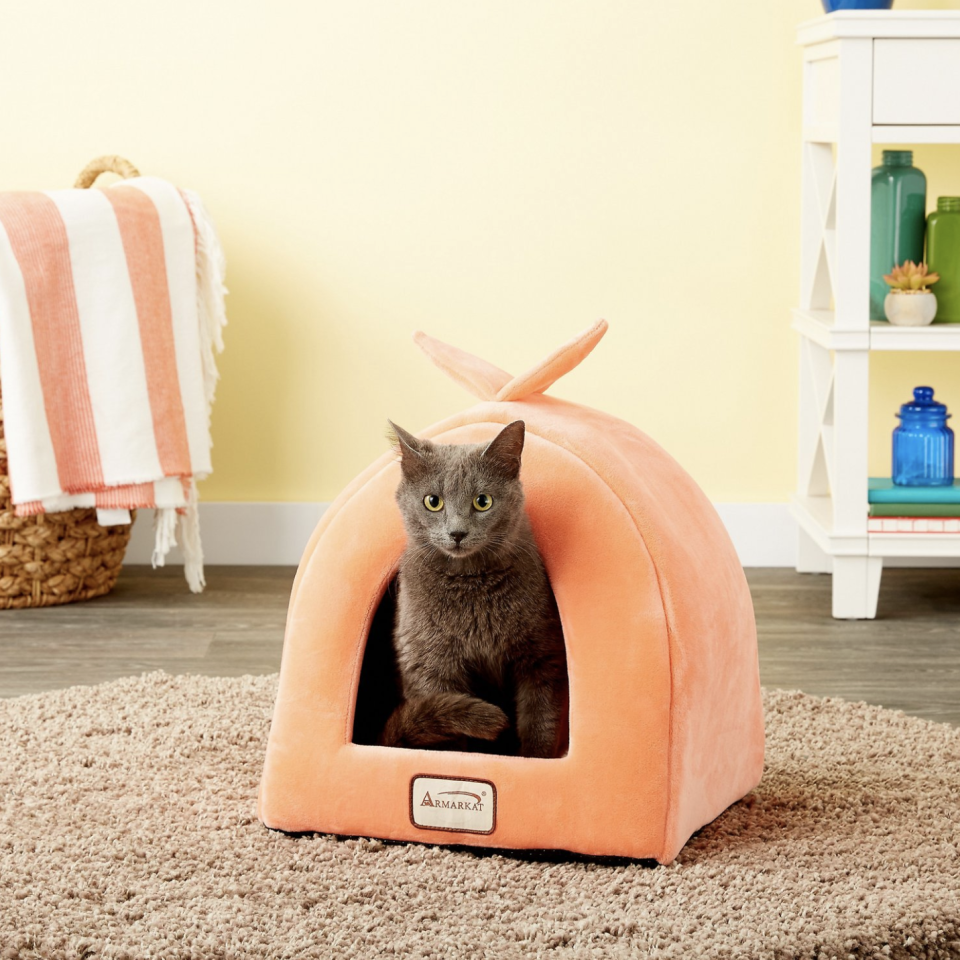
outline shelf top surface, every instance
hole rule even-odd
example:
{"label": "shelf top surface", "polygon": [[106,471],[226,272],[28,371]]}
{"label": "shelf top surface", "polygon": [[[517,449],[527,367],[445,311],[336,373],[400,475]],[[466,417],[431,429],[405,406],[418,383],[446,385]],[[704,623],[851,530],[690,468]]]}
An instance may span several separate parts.
{"label": "shelf top surface", "polygon": [[960,323],[935,323],[920,327],[910,327],[896,326],[884,321],[869,321],[869,325],[850,328],[836,327],[833,311],[795,309],[793,313],[794,328],[830,349],[864,349],[898,351],[960,351]]}
{"label": "shelf top surface", "polygon": [[863,533],[838,535],[834,532],[832,499],[828,496],[816,496],[794,495],[792,499],[793,513],[805,530],[828,539],[823,548],[833,555],[862,555],[863,547],[867,545],[867,553],[872,556],[907,557],[960,557],[960,534],[933,532],[867,532],[867,504],[864,500],[863,523]]}
{"label": "shelf top surface", "polygon": [[914,38],[947,39],[960,37],[960,10],[841,10],[830,14],[825,14],[800,24],[797,29],[798,44],[805,45],[843,38]]}

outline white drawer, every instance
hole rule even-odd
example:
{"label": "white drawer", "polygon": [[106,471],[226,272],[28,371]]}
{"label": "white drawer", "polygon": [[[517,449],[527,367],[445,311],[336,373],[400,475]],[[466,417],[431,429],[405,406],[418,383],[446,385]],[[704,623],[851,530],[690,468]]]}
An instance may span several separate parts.
{"label": "white drawer", "polygon": [[873,106],[873,124],[904,125],[912,124],[943,125],[960,124],[960,39],[875,39],[874,44]]}

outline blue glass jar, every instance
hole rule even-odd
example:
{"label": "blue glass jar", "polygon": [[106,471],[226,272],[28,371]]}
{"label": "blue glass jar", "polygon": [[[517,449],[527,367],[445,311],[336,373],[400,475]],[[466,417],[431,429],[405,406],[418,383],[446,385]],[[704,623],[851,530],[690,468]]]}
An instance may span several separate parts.
{"label": "blue glass jar", "polygon": [[954,433],[946,422],[950,416],[945,405],[933,400],[934,390],[929,387],[916,387],[913,392],[915,401],[902,405],[897,415],[901,422],[893,433],[893,482],[898,485],[931,487],[952,485],[954,480]]}

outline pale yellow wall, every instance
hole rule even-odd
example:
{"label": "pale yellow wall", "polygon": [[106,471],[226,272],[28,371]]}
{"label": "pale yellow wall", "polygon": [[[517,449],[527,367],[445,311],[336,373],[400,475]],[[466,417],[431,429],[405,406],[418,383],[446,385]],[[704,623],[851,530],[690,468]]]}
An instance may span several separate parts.
{"label": "pale yellow wall", "polygon": [[[462,407],[469,399],[419,356],[408,336],[420,327],[517,372],[601,315],[613,326],[596,353],[553,391],[634,421],[672,451],[717,501],[783,501],[794,487],[797,347],[787,313],[798,297],[800,52],[794,45],[794,25],[820,12],[815,0],[683,0],[612,2],[557,0],[284,0],[267,4],[219,0],[78,3],[7,4],[0,39],[3,104],[0,189],[65,186],[92,155],[118,151],[147,171],[199,190],[218,222],[229,259],[229,327],[214,421],[214,475],[201,490],[207,500],[326,500],[382,450],[387,416],[414,431]],[[955,358],[883,357],[875,366],[874,471],[884,471],[891,411],[915,382],[932,381],[959,412]],[[952,155],[942,148],[931,164],[946,184]]]}

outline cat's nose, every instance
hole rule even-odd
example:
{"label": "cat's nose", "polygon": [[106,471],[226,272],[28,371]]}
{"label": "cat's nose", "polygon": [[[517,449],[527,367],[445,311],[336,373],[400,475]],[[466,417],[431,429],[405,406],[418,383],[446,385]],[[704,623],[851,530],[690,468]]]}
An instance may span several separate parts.
{"label": "cat's nose", "polygon": [[461,542],[468,534],[464,531],[454,531],[449,533],[449,535],[455,542],[459,546]]}

